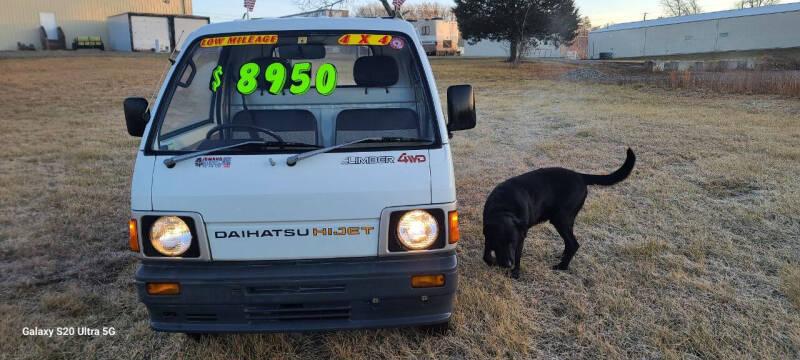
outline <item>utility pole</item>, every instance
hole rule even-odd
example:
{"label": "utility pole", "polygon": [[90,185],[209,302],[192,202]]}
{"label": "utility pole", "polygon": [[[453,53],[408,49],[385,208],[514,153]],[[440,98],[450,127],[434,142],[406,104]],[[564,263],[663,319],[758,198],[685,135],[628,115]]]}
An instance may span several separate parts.
{"label": "utility pole", "polygon": [[646,12],[644,12],[643,19],[644,22],[645,20],[646,22],[647,18],[648,13]]}

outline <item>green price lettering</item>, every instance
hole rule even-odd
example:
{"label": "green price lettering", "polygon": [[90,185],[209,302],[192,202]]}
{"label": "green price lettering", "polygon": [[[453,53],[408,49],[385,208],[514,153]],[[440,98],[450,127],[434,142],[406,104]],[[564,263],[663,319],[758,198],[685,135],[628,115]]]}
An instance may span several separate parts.
{"label": "green price lettering", "polygon": [[316,77],[315,86],[318,93],[322,95],[327,96],[333,93],[336,88],[337,84],[337,71],[334,65],[327,63],[320,66],[317,72]]}
{"label": "green price lettering", "polygon": [[218,89],[221,84],[221,78],[223,74],[222,67],[223,66],[219,65],[213,70],[212,75],[212,79],[210,83],[210,90],[213,92],[217,92]]}
{"label": "green price lettering", "polygon": [[311,81],[310,73],[311,71],[311,64],[307,62],[298,63],[293,66],[291,77],[292,83],[290,87],[290,92],[294,95],[301,95],[306,93],[310,89]]}
{"label": "green price lettering", "polygon": [[[287,77],[291,80],[290,93],[294,95],[302,95],[308,92],[311,86],[312,74],[312,64],[308,62],[297,63],[292,67],[291,76],[288,76],[288,69],[281,62],[275,62],[265,67],[264,76],[267,91],[274,96],[282,93],[286,85]],[[320,65],[315,75],[315,86],[318,93],[325,96],[331,95],[338,86],[338,73],[336,68],[333,64],[325,63]],[[240,77],[237,83],[237,91],[244,95],[249,95],[255,92],[259,86],[258,79],[262,68],[256,63],[250,62],[241,66],[239,72]],[[212,91],[216,92],[221,84],[223,72],[221,66],[217,66],[212,73],[210,87]]]}
{"label": "green price lettering", "polygon": [[241,94],[245,95],[249,95],[253,93],[257,89],[258,83],[256,78],[260,72],[260,68],[258,64],[254,63],[245,63],[240,69],[240,79],[237,84],[237,89]]}
{"label": "green price lettering", "polygon": [[270,94],[276,95],[280,94],[283,90],[285,86],[287,71],[284,65],[278,62],[275,62],[268,66],[265,71],[265,80],[269,85],[268,90]]}

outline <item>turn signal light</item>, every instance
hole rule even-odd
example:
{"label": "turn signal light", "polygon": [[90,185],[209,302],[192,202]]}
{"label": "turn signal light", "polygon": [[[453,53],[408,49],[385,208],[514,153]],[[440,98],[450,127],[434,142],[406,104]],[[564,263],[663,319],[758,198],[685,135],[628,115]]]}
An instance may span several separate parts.
{"label": "turn signal light", "polygon": [[138,231],[137,227],[137,223],[135,219],[130,219],[129,224],[129,244],[130,250],[135,252],[139,252]]}
{"label": "turn signal light", "polygon": [[460,238],[460,231],[458,225],[458,211],[451,211],[448,216],[449,220],[449,243],[454,244],[458,242]]}
{"label": "turn signal light", "polygon": [[441,287],[445,285],[445,277],[442,273],[437,275],[418,275],[412,276],[411,280],[411,284],[413,288],[420,288]]}
{"label": "turn signal light", "polygon": [[146,285],[147,293],[150,295],[176,295],[180,294],[180,288],[178,283],[147,283]]}

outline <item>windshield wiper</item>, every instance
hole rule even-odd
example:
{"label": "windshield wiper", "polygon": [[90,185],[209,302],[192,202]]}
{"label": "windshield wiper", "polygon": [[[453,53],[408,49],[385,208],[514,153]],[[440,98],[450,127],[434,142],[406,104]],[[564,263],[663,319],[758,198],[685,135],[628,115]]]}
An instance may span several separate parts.
{"label": "windshield wiper", "polygon": [[293,166],[300,160],[311,157],[338,149],[361,143],[383,143],[406,142],[416,142],[433,143],[433,140],[421,138],[399,137],[370,137],[341,144],[308,152],[290,156],[287,160],[287,166]]}
{"label": "windshield wiper", "polygon": [[169,168],[173,168],[178,162],[198,156],[205,155],[214,152],[238,148],[247,145],[259,145],[265,147],[302,147],[321,148],[318,145],[295,142],[282,142],[272,141],[255,140],[251,141],[246,141],[230,145],[222,146],[204,150],[197,151],[181,155],[177,155],[164,160],[164,164]]}

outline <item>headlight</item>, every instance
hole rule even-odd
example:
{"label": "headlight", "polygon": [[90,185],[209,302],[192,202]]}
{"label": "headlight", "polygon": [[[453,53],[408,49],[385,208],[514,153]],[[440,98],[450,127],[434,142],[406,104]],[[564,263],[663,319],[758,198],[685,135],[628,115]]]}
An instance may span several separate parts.
{"label": "headlight", "polygon": [[427,212],[419,210],[414,210],[406,213],[401,217],[398,224],[397,233],[398,238],[405,247],[411,250],[421,250],[429,248],[436,241],[438,234],[438,226],[437,222],[433,216]]}
{"label": "headlight", "polygon": [[166,216],[158,218],[152,225],[150,232],[150,241],[154,248],[163,255],[172,256],[178,256],[184,253],[190,248],[192,240],[191,232],[187,224],[177,216]]}

